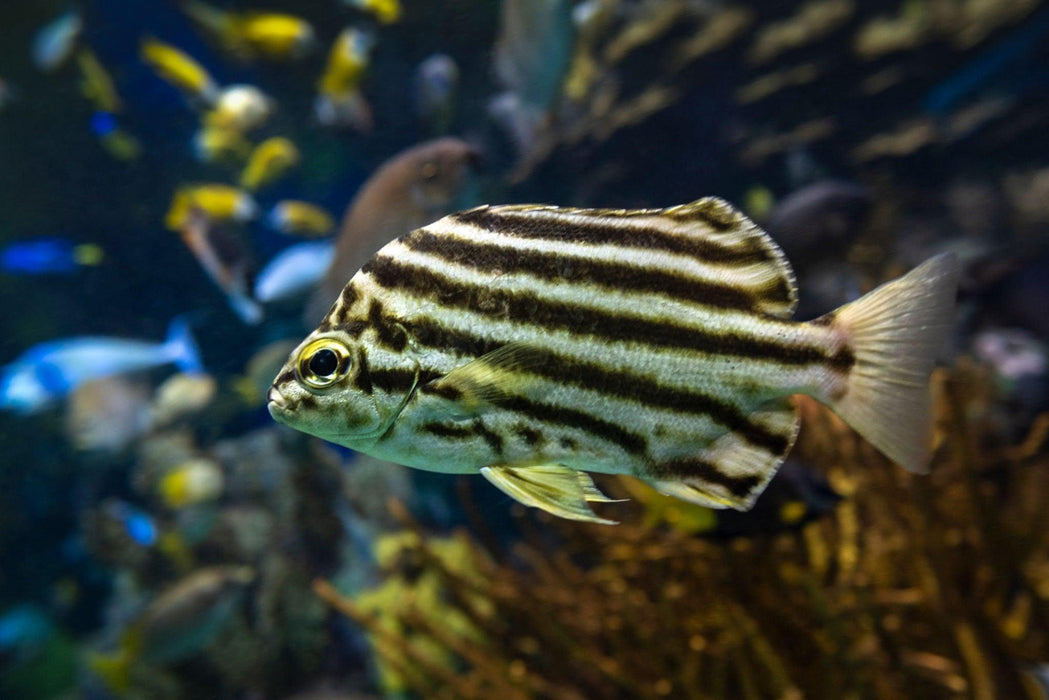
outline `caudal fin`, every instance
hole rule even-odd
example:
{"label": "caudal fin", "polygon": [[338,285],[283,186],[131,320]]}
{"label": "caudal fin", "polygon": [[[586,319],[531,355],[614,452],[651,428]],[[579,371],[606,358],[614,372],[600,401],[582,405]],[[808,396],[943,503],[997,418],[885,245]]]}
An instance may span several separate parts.
{"label": "caudal fin", "polygon": [[191,373],[200,373],[204,371],[198,347],[186,320],[182,318],[176,318],[170,323],[165,347],[169,354],[170,361],[177,365],[181,371]]}
{"label": "caudal fin", "polygon": [[909,471],[923,473],[927,471],[930,457],[932,420],[929,377],[936,358],[952,326],[959,268],[957,257],[951,252],[932,258],[902,277],[879,287],[833,313],[833,327],[844,334],[856,360],[849,373],[846,389],[840,399],[828,401],[835,412],[882,453]]}

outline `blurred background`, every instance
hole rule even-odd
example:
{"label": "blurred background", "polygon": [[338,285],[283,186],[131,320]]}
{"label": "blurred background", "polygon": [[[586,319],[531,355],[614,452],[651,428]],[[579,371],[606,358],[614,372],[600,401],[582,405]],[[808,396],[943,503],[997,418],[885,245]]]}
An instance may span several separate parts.
{"label": "blurred background", "polygon": [[[1049,680],[1049,369],[1049,8],[1037,0],[820,0],[746,3],[727,0],[148,0],[9,0],[0,5],[0,623],[0,695],[15,698],[483,698],[1046,697]],[[720,195],[746,212],[781,244],[798,277],[801,320],[827,312],[942,251],[955,251],[964,263],[956,327],[933,378],[938,444],[930,476],[913,476],[888,463],[822,407],[799,399],[803,430],[794,452],[751,513],[713,511],[669,499],[626,477],[601,479],[602,489],[632,502],[601,507],[617,528],[560,521],[521,507],[476,478],[434,475],[380,462],[273,424],[264,393],[292,348],[315,326],[352,273],[386,241],[456,210],[485,203],[535,202],[588,207],[660,207]]]}

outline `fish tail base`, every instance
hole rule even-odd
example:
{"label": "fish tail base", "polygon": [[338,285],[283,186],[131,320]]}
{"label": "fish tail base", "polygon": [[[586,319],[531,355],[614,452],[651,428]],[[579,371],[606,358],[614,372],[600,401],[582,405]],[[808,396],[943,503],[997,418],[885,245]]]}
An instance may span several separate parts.
{"label": "fish tail base", "polygon": [[947,253],[932,258],[903,277],[878,287],[861,298],[814,322],[830,326],[842,336],[853,358],[843,389],[835,395],[823,398],[840,417],[887,457],[909,471],[923,473],[927,471],[930,457],[932,424],[929,376],[952,325],[959,267],[956,255]]}

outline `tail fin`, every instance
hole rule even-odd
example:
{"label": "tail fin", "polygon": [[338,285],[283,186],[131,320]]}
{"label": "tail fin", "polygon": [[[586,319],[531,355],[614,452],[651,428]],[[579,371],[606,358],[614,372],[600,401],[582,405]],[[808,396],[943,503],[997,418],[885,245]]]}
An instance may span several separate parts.
{"label": "tail fin", "polygon": [[184,318],[176,318],[170,323],[165,347],[168,352],[172,362],[176,364],[180,370],[190,373],[200,373],[204,371],[198,347],[187,322]]}
{"label": "tail fin", "polygon": [[855,357],[844,396],[829,403],[834,411],[883,454],[909,471],[923,473],[927,471],[931,447],[932,415],[928,379],[937,355],[942,348],[952,323],[959,268],[957,257],[951,252],[932,258],[903,277],[883,285],[833,313],[833,327],[843,332]]}

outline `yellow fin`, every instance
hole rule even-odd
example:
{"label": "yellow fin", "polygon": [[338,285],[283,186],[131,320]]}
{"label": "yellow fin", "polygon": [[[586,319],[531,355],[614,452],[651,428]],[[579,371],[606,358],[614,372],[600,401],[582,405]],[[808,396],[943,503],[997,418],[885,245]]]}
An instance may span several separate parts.
{"label": "yellow fin", "polygon": [[472,411],[485,404],[497,403],[508,395],[523,393],[533,380],[527,373],[530,367],[534,367],[538,361],[538,355],[532,347],[521,343],[510,343],[485,354],[455,369],[430,383],[429,388],[436,390],[451,390],[460,395],[459,402],[462,408]]}
{"label": "yellow fin", "polygon": [[648,483],[656,490],[665,495],[674,497],[694,504],[714,509],[722,509],[729,508],[740,510],[746,510],[744,502],[740,500],[716,494],[694,485],[680,482],[665,480],[649,480]]}
{"label": "yellow fin", "polygon": [[586,473],[558,465],[537,465],[526,467],[493,466],[481,468],[481,474],[502,491],[524,505],[539,508],[554,515],[568,519],[606,524],[617,524],[616,521],[600,518],[590,508],[587,502],[613,502],[600,492]]}

